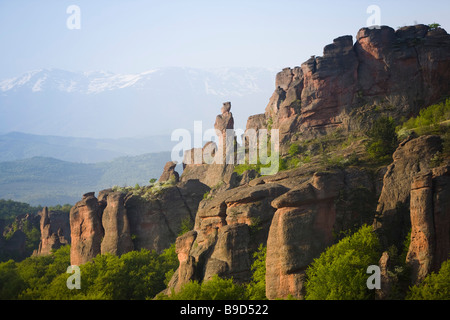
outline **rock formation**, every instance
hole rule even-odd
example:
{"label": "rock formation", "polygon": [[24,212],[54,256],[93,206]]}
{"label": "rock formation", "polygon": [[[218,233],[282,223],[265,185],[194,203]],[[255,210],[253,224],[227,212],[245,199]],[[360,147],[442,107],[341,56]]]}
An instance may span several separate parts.
{"label": "rock formation", "polygon": [[203,148],[195,148],[185,151],[183,163],[183,173],[180,180],[185,182],[192,179],[196,179],[212,188],[222,183],[226,189],[237,185],[236,174],[234,173],[235,153],[235,148],[234,124],[234,120],[231,111],[231,103],[226,101],[221,109],[221,114],[217,116],[214,126],[219,139],[217,145],[213,142],[206,143]]}
{"label": "rock formation", "polygon": [[97,199],[94,195],[94,191],[83,195],[82,200],[76,203],[72,208],[70,212],[71,244],[71,265],[81,265],[91,260],[97,255],[101,253],[101,244],[104,233],[102,225],[102,211]]}
{"label": "rock formation", "polygon": [[179,181],[179,176],[178,172],[175,171],[175,166],[176,168],[177,163],[173,161],[170,161],[165,164],[163,172],[160,177],[158,181],[159,182],[164,182],[168,181],[172,179],[175,183]]}
{"label": "rock formation", "polygon": [[27,257],[33,253],[33,249],[28,248],[31,244],[27,238],[26,232],[35,229],[39,230],[39,225],[40,217],[35,214],[28,213],[16,217],[12,223],[6,223],[4,220],[0,219],[0,260],[5,261],[10,259],[17,260],[21,260]]}
{"label": "rock formation", "polygon": [[70,229],[69,214],[59,211],[49,211],[47,207],[44,207],[42,211],[39,213],[40,217],[40,222],[41,240],[39,244],[39,248],[37,250],[34,254],[37,255],[45,255],[49,254],[60,247],[71,243],[70,233]]}
{"label": "rock formation", "polygon": [[133,250],[134,248],[131,237],[129,219],[128,220],[127,210],[125,206],[125,194],[121,192],[105,192],[105,191],[100,194],[98,199],[100,203],[106,203],[106,207],[103,209],[102,216],[102,225],[104,232],[104,236],[101,242],[101,254],[109,253],[119,255]]}
{"label": "rock formation", "polygon": [[[411,137],[400,143],[389,166],[381,168],[350,166],[334,166],[314,161],[292,169],[261,177],[255,170],[249,170],[239,177],[233,164],[210,162],[226,148],[226,131],[233,132],[230,142],[235,149],[231,103],[225,102],[214,124],[219,136],[218,146],[212,142],[185,152],[182,175],[178,179],[173,162],[167,163],[155,189],[147,188],[145,194],[129,189],[123,191],[103,190],[98,199],[90,192],[71,210],[72,264],[82,264],[100,253],[121,254],[130,250],[151,249],[160,252],[175,242],[180,264],[169,283],[167,291],[178,290],[190,280],[206,281],[217,275],[244,283],[250,281],[252,256],[260,244],[267,245],[266,270],[266,294],[269,299],[304,296],[305,269],[328,247],[340,240],[343,231],[352,230],[371,222],[382,240],[383,250],[393,245],[400,249],[407,233],[412,228],[411,243],[407,257],[417,283],[427,274],[437,269],[450,253],[450,197],[449,166],[430,169],[430,159],[442,150],[442,139],[438,136]],[[422,24],[397,30],[384,26],[379,29],[362,28],[358,33],[354,44],[351,36],[341,36],[325,47],[322,57],[313,57],[298,67],[284,69],[276,75],[276,88],[263,114],[250,116],[246,129],[279,129],[281,155],[287,155],[292,141],[304,141],[338,130],[343,134],[368,128],[374,119],[382,115],[396,118],[415,116],[422,107],[436,102],[450,92],[450,36],[441,28],[433,30]],[[390,257],[386,250],[379,261],[383,275],[383,285],[390,286],[389,271]],[[187,219],[194,223],[193,230],[179,236],[181,223]],[[378,298],[389,297],[388,287]]]}
{"label": "rock formation", "polygon": [[139,195],[134,195],[132,191],[127,192],[108,189],[101,191],[97,199],[93,193],[85,194],[82,200],[73,207],[70,214],[71,236],[72,243],[71,252],[71,263],[76,266],[91,260],[98,254],[110,253],[118,255],[134,250],[139,250],[143,248],[160,252],[169,247],[175,240],[179,232],[183,220],[188,219],[194,221],[198,205],[205,192],[209,191],[209,187],[196,180],[190,180],[160,190],[156,190],[154,195],[150,198],[145,198]]}
{"label": "rock formation", "polygon": [[447,260],[450,250],[450,166],[435,168],[431,171],[415,176],[411,186],[410,214],[411,218],[411,241],[407,257],[407,262],[411,265],[412,271],[412,280],[414,284],[420,283],[430,272],[435,272],[439,271],[441,263]]}
{"label": "rock formation", "polygon": [[410,193],[410,187],[414,176],[421,172],[427,172],[429,168],[430,159],[438,152],[442,150],[442,142],[440,136],[422,136],[417,138],[411,137],[400,143],[393,155],[393,163],[387,167],[387,170],[384,176],[382,189],[377,210],[378,214],[377,218],[374,224],[375,229],[378,230],[384,247],[394,244],[400,248],[411,225],[409,215]]}
{"label": "rock formation", "polygon": [[276,77],[275,90],[265,110],[265,122],[260,115],[250,117],[246,128],[260,128],[263,123],[268,127],[279,128],[283,154],[296,133],[301,132],[304,138],[317,136],[340,128],[344,130],[356,130],[367,127],[376,115],[373,111],[375,105],[380,106],[395,118],[408,117],[417,114],[420,108],[435,103],[450,92],[450,83],[444,80],[450,78],[450,37],[445,30],[439,28],[432,30],[426,25],[415,25],[395,30],[385,25],[378,29],[361,28],[358,33],[354,44],[351,36],[341,36],[325,47],[321,57],[312,57],[299,67],[283,69]]}
{"label": "rock formation", "polygon": [[[266,295],[270,299],[291,295],[302,299],[304,293],[303,289],[306,267],[328,247],[336,241],[335,234],[348,229],[356,223],[360,225],[372,218],[370,214],[364,218],[364,212],[370,212],[370,203],[361,203],[359,198],[362,194],[357,190],[364,190],[370,193],[374,193],[374,187],[369,178],[368,173],[361,171],[355,172],[351,170],[345,171],[315,172],[311,179],[295,187],[272,201],[272,207],[277,208],[271,223],[267,243],[266,274]],[[345,208],[339,205],[340,201],[344,199],[346,194],[352,194],[359,195],[352,199],[346,199]]]}

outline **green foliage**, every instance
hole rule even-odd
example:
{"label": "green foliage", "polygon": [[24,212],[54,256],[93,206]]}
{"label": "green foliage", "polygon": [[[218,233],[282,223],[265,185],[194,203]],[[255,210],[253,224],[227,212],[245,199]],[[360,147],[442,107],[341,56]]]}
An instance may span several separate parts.
{"label": "green foliage", "polygon": [[371,129],[367,133],[369,140],[367,146],[367,151],[369,155],[373,160],[377,162],[384,163],[391,160],[391,157],[398,145],[395,122],[392,117],[381,117],[374,122]]}
{"label": "green foliage", "polygon": [[10,259],[21,260],[31,255],[35,249],[37,249],[39,244],[41,235],[40,230],[37,226],[32,225],[29,220],[17,220],[12,222],[10,226],[9,231],[4,233],[3,236],[6,243],[11,240],[14,234],[20,229],[25,235],[25,248],[24,252],[20,254],[16,252],[7,252],[0,254],[0,261],[5,261]]}
{"label": "green foliage", "polygon": [[128,252],[119,257],[111,254],[97,255],[92,261],[80,266],[81,278],[81,290],[69,290],[66,285],[67,278],[71,275],[65,272],[70,264],[70,246],[65,246],[57,250],[51,255],[28,258],[18,263],[11,260],[0,264],[0,283],[5,284],[0,290],[1,299],[144,299],[152,297],[165,288],[166,275],[173,272],[178,266],[178,261],[175,251],[175,246],[173,245],[160,254],[146,250]]}
{"label": "green foliage", "polygon": [[288,152],[291,157],[298,155],[300,153],[300,149],[299,145],[294,143],[295,144],[291,144],[289,148]]}
{"label": "green foliage", "polygon": [[446,260],[448,261],[443,262],[440,269],[439,273],[432,273],[427,276],[420,285],[411,287],[407,297],[408,300],[450,300],[450,260]]}
{"label": "green foliage", "polygon": [[253,254],[254,261],[251,267],[253,273],[251,282],[247,285],[246,290],[246,295],[247,299],[252,300],[263,300],[267,299],[265,291],[266,287],[265,274],[266,276],[266,263],[267,247],[260,243],[259,249]]}
{"label": "green foliage", "polygon": [[19,275],[17,267],[17,263],[12,260],[6,262],[0,263],[0,300],[4,300],[13,298],[17,298],[19,292],[23,291],[26,287],[26,283]]}
{"label": "green foliage", "polygon": [[172,188],[175,184],[175,178],[172,178],[164,182],[155,182],[147,186],[141,186],[137,183],[134,187],[128,186],[120,187],[116,185],[111,188],[115,192],[120,192],[126,194],[130,193],[135,196],[138,196],[146,200],[154,199],[163,193],[168,189]]}
{"label": "green foliage", "polygon": [[206,200],[210,198],[210,190],[206,191],[203,195],[203,200]]}
{"label": "green foliage", "polygon": [[156,297],[161,300],[240,300],[245,299],[245,287],[241,285],[234,283],[233,279],[221,279],[218,275],[214,275],[210,280],[200,283],[197,281],[190,281],[183,286],[180,291],[176,293],[174,292],[169,296],[161,294]]}
{"label": "green foliage", "polygon": [[37,213],[39,211],[43,209],[39,205],[38,207],[34,207],[26,203],[18,202],[17,201],[0,199],[0,219],[6,220],[6,222],[11,222],[16,217],[20,215]]}
{"label": "green foliage", "polygon": [[358,300],[369,299],[373,297],[373,291],[369,291],[366,286],[367,277],[366,270],[369,265],[376,265],[380,256],[379,249],[380,245],[378,239],[370,226],[365,225],[358,230],[355,234],[344,238],[336,244],[330,247],[324,252],[310,265],[306,271],[306,294],[305,298],[311,300],[319,299],[332,300],[339,299],[350,300],[354,299]]}
{"label": "green foliage", "polygon": [[344,189],[340,190],[338,196],[335,200],[336,209],[339,213],[336,218],[335,227],[339,230],[348,230],[335,235],[335,239],[339,240],[346,236],[355,232],[363,225],[372,223],[375,216],[378,200],[376,194],[367,188],[361,186],[348,189],[350,190]]}
{"label": "green foliage", "polygon": [[265,265],[266,259],[266,247],[261,244],[258,249],[253,255],[254,261],[251,267],[253,273],[251,282],[247,284],[238,284],[234,282],[232,278],[228,279],[221,278],[217,275],[214,275],[210,280],[202,282],[195,281],[190,281],[187,283],[176,293],[172,290],[171,295],[159,294],[156,298],[160,300],[261,300],[266,299],[265,292],[265,279],[266,269]]}
{"label": "green foliage", "polygon": [[110,187],[115,184],[124,185],[139,183],[140,185],[147,183],[149,176],[160,174],[160,170],[170,158],[170,152],[161,152],[136,156],[122,157],[107,162],[89,163],[77,163],[42,157],[35,157],[27,159],[4,162],[0,162],[0,198],[17,200],[29,203],[33,205],[45,205],[49,206],[64,203],[74,204],[86,190],[102,190]]}
{"label": "green foliage", "polygon": [[406,262],[406,258],[409,248],[411,237],[411,230],[404,239],[403,246],[400,252],[394,244],[388,248],[389,260],[389,264],[388,275],[391,280],[391,287],[387,299],[396,300],[404,299],[411,281],[411,269],[410,265]]}
{"label": "green foliage", "polygon": [[271,165],[262,165],[259,160],[258,160],[256,164],[241,164],[235,165],[234,170],[238,175],[242,175],[245,171],[250,170],[255,170],[260,176],[261,172],[261,168],[264,167],[268,167]]}
{"label": "green foliage", "polygon": [[444,134],[446,131],[449,124],[447,120],[450,120],[450,99],[446,99],[445,101],[438,104],[432,105],[420,111],[418,117],[413,117],[406,121],[401,126],[397,127],[397,133],[400,139],[404,138],[413,131],[419,135],[432,134]]}
{"label": "green foliage", "polygon": [[178,236],[180,236],[192,230],[194,226],[194,224],[190,216],[187,216],[186,218],[182,220],[179,233],[178,232]]}
{"label": "green foliage", "polygon": [[441,25],[438,23],[433,23],[428,25],[429,29],[429,30],[433,30],[438,29]]}
{"label": "green foliage", "polygon": [[268,117],[270,118],[267,118],[266,123],[268,132],[270,132],[272,128],[273,124],[273,120],[272,117]]}
{"label": "green foliage", "polygon": [[48,209],[50,211],[61,211],[66,213],[70,213],[72,206],[71,204],[67,204],[61,205],[60,204],[53,206],[49,206]]}

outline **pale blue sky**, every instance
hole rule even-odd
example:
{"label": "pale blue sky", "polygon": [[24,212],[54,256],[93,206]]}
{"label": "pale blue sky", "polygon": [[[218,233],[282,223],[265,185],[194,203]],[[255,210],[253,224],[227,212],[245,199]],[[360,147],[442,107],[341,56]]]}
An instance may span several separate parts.
{"label": "pale blue sky", "polygon": [[[118,73],[135,73],[158,67],[171,66],[205,67],[260,66],[278,68],[298,66],[312,55],[321,55],[323,47],[337,37],[349,34],[355,36],[360,27],[365,27],[368,16],[366,8],[373,3],[381,8],[381,24],[396,27],[418,23],[430,24],[437,21],[450,33],[450,0],[420,1],[319,1],[269,0],[184,1],[114,0],[42,0],[38,1],[24,0],[0,0],[0,79],[16,76],[26,71],[44,68],[58,68],[75,71],[105,70]],[[70,30],[66,27],[67,7],[74,4],[81,8],[81,30]]]}

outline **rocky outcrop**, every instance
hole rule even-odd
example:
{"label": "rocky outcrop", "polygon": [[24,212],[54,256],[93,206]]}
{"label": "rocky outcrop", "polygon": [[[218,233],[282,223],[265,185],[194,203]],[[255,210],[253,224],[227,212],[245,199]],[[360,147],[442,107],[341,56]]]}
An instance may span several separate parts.
{"label": "rocky outcrop", "polygon": [[71,235],[70,228],[69,214],[65,212],[59,211],[49,211],[47,207],[44,207],[42,211],[39,213],[40,219],[40,223],[41,239],[38,250],[33,255],[46,255],[59,248],[64,245],[70,244],[71,240],[70,235]]}
{"label": "rocky outcrop", "polygon": [[37,249],[39,243],[35,243],[36,239],[29,239],[27,236],[30,232],[39,230],[39,225],[40,219],[39,215],[28,213],[16,217],[12,223],[8,223],[0,218],[0,261],[6,261],[10,259],[18,261],[27,257],[33,253],[33,250]]}
{"label": "rocky outcrop", "polygon": [[101,253],[101,244],[104,233],[102,225],[102,210],[96,197],[95,197],[93,192],[83,194],[82,200],[76,203],[72,208],[70,212],[71,244],[71,265],[81,265],[91,260],[97,255]]}
{"label": "rocky outcrop", "polygon": [[385,248],[394,244],[400,249],[405,237],[409,230],[411,225],[409,213],[410,195],[411,185],[414,176],[421,172],[428,172],[430,168],[429,164],[432,157],[438,152],[442,150],[442,142],[440,136],[422,136],[417,138],[409,138],[400,143],[393,155],[393,163],[388,166],[383,181],[383,185],[377,209],[378,214],[374,224],[375,229],[378,230],[382,243]]}
{"label": "rocky outcrop", "polygon": [[392,290],[393,280],[389,273],[391,266],[391,258],[388,252],[384,251],[379,261],[380,273],[380,289],[375,290],[375,298],[378,300],[385,300],[389,299]]}
{"label": "rocky outcrop", "polygon": [[368,127],[376,115],[371,106],[378,106],[390,115],[397,119],[414,115],[423,107],[437,102],[450,93],[450,85],[447,80],[450,76],[450,37],[444,29],[439,28],[431,30],[427,25],[416,25],[395,30],[384,25],[379,29],[362,28],[358,33],[354,44],[351,35],[337,38],[323,49],[323,56],[312,57],[299,67],[286,68],[277,74],[274,92],[265,110],[265,120],[250,118],[246,127],[259,128],[264,121],[268,127],[279,129],[282,153],[286,153],[289,144],[298,132],[305,138],[312,137],[338,129],[347,130],[357,130]]}
{"label": "rocky outcrop", "polygon": [[154,250],[161,252],[172,244],[176,239],[180,231],[182,221],[188,219],[193,223],[199,203],[202,199],[205,192],[209,191],[209,187],[205,185],[197,180],[191,180],[166,189],[153,200],[147,200],[137,196],[128,196],[125,203],[130,224],[130,233],[134,239],[133,242],[136,250],[143,248]]}
{"label": "rocky outcrop", "polygon": [[219,131],[221,134],[225,134],[226,130],[230,130],[234,129],[234,119],[230,110],[231,110],[231,102],[224,102],[223,105],[221,109],[221,114],[216,117],[216,120],[214,126],[215,130]]}
{"label": "rocky outcrop", "polygon": [[196,180],[190,180],[156,190],[149,198],[133,194],[133,192],[115,191],[109,189],[101,191],[97,199],[93,193],[85,194],[82,200],[73,207],[70,214],[71,236],[72,243],[71,252],[71,263],[77,265],[85,263],[99,254],[109,253],[119,255],[134,250],[146,249],[161,252],[173,243],[180,231],[182,222],[188,218],[193,224],[198,206],[205,192],[209,191],[209,187]]}
{"label": "rocky outcrop", "polygon": [[163,172],[160,177],[158,181],[159,182],[165,182],[171,180],[173,180],[175,183],[179,181],[179,175],[177,171],[175,171],[175,166],[176,168],[177,163],[173,161],[170,161],[166,163],[164,167]]}
{"label": "rocky outcrop", "polygon": [[218,136],[218,144],[211,142],[207,142],[203,148],[195,148],[185,151],[183,163],[183,172],[179,181],[185,182],[193,179],[197,179],[211,188],[220,186],[221,184],[223,188],[229,188],[234,187],[238,184],[237,175],[234,171],[235,157],[235,146],[234,148],[235,138],[233,129],[234,127],[234,121],[231,111],[231,102],[225,102],[221,110],[222,113],[216,117],[214,127]]}
{"label": "rocky outcrop", "polygon": [[[367,172],[350,170],[342,171],[316,172],[311,179],[293,188],[273,201],[272,205],[276,211],[271,223],[267,243],[266,274],[266,296],[270,299],[291,296],[302,298],[304,293],[303,287],[305,279],[305,271],[309,264],[323,252],[325,248],[337,241],[336,237],[340,232],[366,223],[374,216],[364,216],[364,212],[369,213],[374,210],[374,203],[361,199],[364,194],[370,194],[374,192],[374,187]],[[352,194],[356,196],[352,198],[347,195]]]}
{"label": "rocky outcrop", "polygon": [[[177,252],[179,256],[180,265],[168,287],[177,290],[189,280],[208,280],[215,274],[244,282],[249,281],[251,274],[251,256],[260,244],[267,244],[266,277],[268,298],[285,297],[289,294],[300,297],[304,280],[304,270],[321,251],[335,241],[333,234],[356,224],[362,224],[360,211],[370,212],[367,207],[353,206],[346,203],[347,210],[343,210],[339,204],[344,198],[355,204],[344,196],[343,190],[353,191],[360,187],[371,191],[375,189],[368,172],[351,168],[345,171],[327,172],[312,172],[303,168],[280,172],[276,175],[257,178],[238,187],[216,193],[201,202],[197,213],[195,226],[192,232],[177,239]],[[365,217],[364,222],[371,221],[372,217]],[[372,202],[372,212],[376,209]]]}
{"label": "rocky outcrop", "polygon": [[413,284],[419,283],[431,272],[435,272],[439,271],[442,262],[446,261],[450,252],[450,167],[446,166],[433,169],[432,171],[415,176],[411,185],[410,211],[411,223],[411,240],[406,260],[410,264],[412,271],[412,280]]}
{"label": "rocky outcrop", "polygon": [[205,199],[200,203],[195,222],[194,231],[177,239],[177,250],[180,262],[180,266],[169,284],[169,288],[179,288],[190,280],[208,280],[215,274],[224,277],[232,277],[238,281],[248,281],[250,277],[251,254],[256,250],[259,244],[266,242],[269,228],[275,209],[270,205],[271,201],[289,189],[279,184],[271,183],[252,187],[247,185],[220,192],[210,199]]}
{"label": "rocky outcrop", "polygon": [[112,192],[108,193],[104,192],[99,195],[99,203],[106,203],[106,207],[103,209],[102,216],[102,225],[104,232],[104,236],[101,242],[101,254],[109,253],[119,255],[133,250],[134,248],[131,237],[129,219],[128,220],[127,210],[125,206],[125,194],[121,192]]}

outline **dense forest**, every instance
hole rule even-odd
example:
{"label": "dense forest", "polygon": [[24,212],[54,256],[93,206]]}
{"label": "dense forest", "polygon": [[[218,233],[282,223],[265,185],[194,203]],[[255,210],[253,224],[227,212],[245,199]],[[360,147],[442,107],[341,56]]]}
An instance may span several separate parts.
{"label": "dense forest", "polygon": [[[174,244],[161,254],[145,250],[128,252],[119,257],[111,254],[99,255],[90,262],[80,266],[81,289],[68,289],[67,282],[71,274],[65,272],[70,264],[70,246],[65,246],[46,256],[30,257],[20,262],[8,261],[0,263],[0,299],[54,299],[75,300],[86,299],[119,300],[123,299],[196,300],[265,300],[265,246],[260,246],[253,256],[252,279],[250,283],[238,283],[230,279],[223,279],[216,275],[206,282],[191,281],[183,286],[179,292],[170,295],[162,292],[166,287],[169,280],[178,266],[178,262]],[[368,290],[365,284],[367,279],[366,269],[368,264],[376,264],[379,253],[379,241],[370,226],[364,226],[356,232],[344,238],[336,244],[330,247],[317,258],[307,270],[306,300],[327,299],[361,300],[374,299],[374,290]],[[397,299],[447,299],[450,295],[450,261],[444,262],[439,273],[432,273],[418,286],[408,286],[408,268],[400,257],[406,253],[402,252],[393,254],[397,257],[396,277],[402,278],[395,290]]]}

